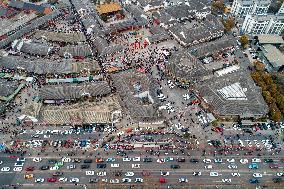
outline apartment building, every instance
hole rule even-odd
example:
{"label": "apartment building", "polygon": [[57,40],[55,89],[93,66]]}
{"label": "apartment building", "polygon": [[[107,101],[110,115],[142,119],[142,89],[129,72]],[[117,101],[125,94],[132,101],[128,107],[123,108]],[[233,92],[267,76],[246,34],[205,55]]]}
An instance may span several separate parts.
{"label": "apartment building", "polygon": [[277,15],[270,14],[266,15],[247,15],[244,22],[242,26],[242,31],[243,33],[252,34],[275,34],[279,35],[284,28],[284,15]]}
{"label": "apartment building", "polygon": [[239,17],[244,17],[249,14],[261,15],[265,15],[266,14],[271,3],[271,0],[234,0],[233,4],[232,5],[232,14]]}

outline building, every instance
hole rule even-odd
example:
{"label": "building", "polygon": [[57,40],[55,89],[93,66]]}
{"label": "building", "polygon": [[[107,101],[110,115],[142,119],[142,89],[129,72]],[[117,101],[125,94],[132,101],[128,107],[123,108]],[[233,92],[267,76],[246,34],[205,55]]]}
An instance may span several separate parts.
{"label": "building", "polygon": [[284,54],[278,49],[274,46],[270,44],[267,44],[262,46],[263,47],[262,50],[264,56],[270,65],[273,69],[273,71],[277,71],[284,70]]}
{"label": "building", "polygon": [[48,14],[52,12],[52,11],[51,7],[44,7],[44,6],[31,3],[15,0],[12,0],[9,2],[9,6],[16,9],[31,11],[34,11],[38,13],[44,14]]}
{"label": "building", "polygon": [[229,73],[225,74],[218,77],[214,77],[210,79],[196,85],[196,88],[199,96],[204,103],[215,116],[222,117],[228,117],[251,118],[259,118],[265,116],[268,112],[268,107],[264,100],[262,96],[262,92],[260,87],[256,86],[250,75],[244,70]]}
{"label": "building", "polygon": [[110,125],[116,122],[118,122],[122,115],[121,112],[121,108],[119,104],[116,96],[110,96],[104,97],[100,101],[96,102],[80,102],[72,104],[63,104],[59,106],[43,106],[38,116],[40,121],[46,124],[55,125],[84,125],[88,124],[93,125]]}
{"label": "building", "polygon": [[284,44],[284,40],[283,40],[282,36],[271,34],[265,34],[261,35],[257,35],[258,37],[259,44],[263,45],[266,44],[280,45]]}
{"label": "building", "polygon": [[153,79],[151,79],[144,74],[139,72],[135,72],[131,70],[129,70],[121,73],[117,73],[112,75],[113,84],[117,91],[121,99],[120,103],[122,107],[124,107],[125,111],[129,112],[132,119],[139,122],[146,122],[154,120],[158,117],[158,105],[159,105],[157,97],[157,92],[158,86]]}
{"label": "building", "polygon": [[184,25],[180,23],[178,23],[169,28],[169,32],[182,46],[187,47],[212,40],[221,37],[224,33],[224,29],[223,25],[219,19],[212,15],[208,15],[200,24],[199,22],[193,23],[188,23],[188,25]]}
{"label": "building", "polygon": [[169,76],[178,83],[182,86],[187,86],[194,83],[198,82],[204,79],[208,73],[208,72],[203,65],[197,58],[186,51],[182,51],[184,52],[177,53],[172,55],[172,56],[169,60],[168,64],[166,64],[166,71]]}
{"label": "building", "polygon": [[268,15],[247,15],[245,19],[241,29],[243,33],[252,34],[277,34],[277,35],[281,34],[281,33],[284,28],[284,15],[274,15],[270,14]]}
{"label": "building", "polygon": [[278,14],[284,14],[284,3],[282,3],[282,4],[278,11]]}
{"label": "building", "polygon": [[263,15],[267,14],[268,9],[271,3],[271,0],[234,0],[232,7],[231,13],[236,16],[240,17],[244,17],[247,15],[252,14],[259,15]]}

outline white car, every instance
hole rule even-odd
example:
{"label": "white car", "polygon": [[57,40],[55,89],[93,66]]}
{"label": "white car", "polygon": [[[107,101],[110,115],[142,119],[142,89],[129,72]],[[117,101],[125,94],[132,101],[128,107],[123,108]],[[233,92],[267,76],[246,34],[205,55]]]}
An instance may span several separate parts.
{"label": "white car", "polygon": [[140,161],[140,157],[136,157],[132,158],[132,160],[136,162]]}
{"label": "white car", "polygon": [[61,177],[57,180],[60,182],[64,182],[63,183],[67,181],[67,178],[65,177]]}
{"label": "white car", "polygon": [[237,169],[238,168],[236,164],[229,164],[228,167],[230,169]]}
{"label": "white car", "polygon": [[57,166],[52,166],[54,167],[50,167],[50,170],[58,170],[60,168]]}
{"label": "white car", "polygon": [[260,163],[261,161],[261,159],[257,158],[253,158],[252,161],[252,163]]}
{"label": "white car", "polygon": [[124,182],[130,183],[131,181],[131,179],[129,178],[124,178],[123,177],[122,182],[126,183]]}
{"label": "white car", "polygon": [[17,172],[21,172],[23,168],[21,167],[15,167],[14,166],[13,171]]}
{"label": "white car", "polygon": [[131,161],[131,158],[123,158],[123,161]]}
{"label": "white car", "polygon": [[69,166],[68,164],[67,169],[75,169],[76,167],[76,165],[72,164],[70,165]]}
{"label": "white car", "polygon": [[110,183],[116,184],[119,183],[119,179],[110,179]]}
{"label": "white car", "polygon": [[132,164],[132,168],[140,168],[140,164]]}
{"label": "white car", "polygon": [[2,167],[1,170],[2,172],[6,172],[10,171],[10,167]]}
{"label": "white car", "polygon": [[217,177],[218,175],[218,173],[216,172],[210,172],[210,176],[211,176],[214,177],[212,176]]}
{"label": "white car", "polygon": [[17,161],[20,161],[25,162],[26,160],[26,158],[17,158]]}
{"label": "white car", "polygon": [[143,178],[135,178],[135,182],[138,183],[142,183],[143,182]]}
{"label": "white car", "polygon": [[157,159],[157,162],[160,163],[165,163],[165,159]]}
{"label": "white car", "polygon": [[34,160],[32,161],[37,162],[41,162],[42,160],[42,158],[38,157],[32,159]]}
{"label": "white car", "polygon": [[236,162],[235,161],[235,159],[227,159],[227,162],[232,163]]}
{"label": "white car", "polygon": [[183,96],[184,100],[189,100],[190,98],[189,94],[184,94]]}
{"label": "white car", "polygon": [[187,184],[188,180],[189,179],[183,178],[179,178],[179,182],[181,183],[186,182]]}
{"label": "white car", "polygon": [[97,176],[106,176],[106,172],[99,172],[98,171]]}
{"label": "white car", "polygon": [[70,183],[78,183],[79,182],[79,178],[70,178]]}
{"label": "white car", "polygon": [[13,165],[16,167],[23,167],[24,166],[24,162],[17,162]]}
{"label": "white car", "polygon": [[62,162],[71,162],[71,158],[64,157],[63,159],[62,157]]}
{"label": "white car", "polygon": [[248,163],[248,159],[240,159],[240,163],[243,164],[247,164]]}
{"label": "white car", "polygon": [[86,175],[89,176],[91,176],[95,174],[95,171],[86,171]]}
{"label": "white car", "polygon": [[284,173],[280,172],[276,173],[276,176],[280,176],[278,177],[284,176]]}
{"label": "white car", "polygon": [[262,176],[262,174],[260,173],[255,173],[254,172],[253,177],[257,178],[261,178]]}
{"label": "white car", "polygon": [[0,161],[0,166],[3,162],[4,161]]}
{"label": "white car", "polygon": [[225,183],[231,183],[231,179],[222,179],[222,182]]}
{"label": "white car", "polygon": [[201,176],[202,173],[200,172],[193,172],[193,176]]}
{"label": "white car", "polygon": [[211,159],[204,159],[203,162],[206,163],[211,163]]}
{"label": "white car", "polygon": [[120,167],[119,166],[119,164],[111,164],[111,167],[116,168]]}
{"label": "white car", "polygon": [[207,165],[206,164],[205,169],[212,169],[214,167],[211,165]]}
{"label": "white car", "polygon": [[43,183],[44,182],[44,178],[36,178],[35,181],[37,183]]}
{"label": "white car", "polygon": [[169,176],[169,172],[163,172],[165,171],[161,172],[161,176]]}
{"label": "white car", "polygon": [[126,171],[125,176],[130,177],[134,176],[134,172],[127,172]]}
{"label": "white car", "polygon": [[234,177],[240,177],[240,173],[232,173],[230,174]]}

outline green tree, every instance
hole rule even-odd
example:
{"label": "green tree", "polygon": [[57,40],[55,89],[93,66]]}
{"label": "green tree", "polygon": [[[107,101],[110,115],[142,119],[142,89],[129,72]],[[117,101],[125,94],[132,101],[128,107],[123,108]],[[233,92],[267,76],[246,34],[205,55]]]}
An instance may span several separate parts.
{"label": "green tree", "polygon": [[249,43],[249,39],[247,35],[243,35],[240,37],[240,41],[242,48],[245,48],[243,49],[247,48],[247,47]]}
{"label": "green tree", "polygon": [[211,122],[212,126],[216,127],[217,125],[218,127],[218,120],[214,120]]}

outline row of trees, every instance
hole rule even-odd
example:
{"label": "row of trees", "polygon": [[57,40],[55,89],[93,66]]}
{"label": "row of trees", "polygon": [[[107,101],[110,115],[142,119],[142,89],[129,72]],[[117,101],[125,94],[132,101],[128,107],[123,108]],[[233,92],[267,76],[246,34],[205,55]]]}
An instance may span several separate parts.
{"label": "row of trees", "polygon": [[263,71],[258,70],[251,72],[251,75],[253,79],[262,90],[262,93],[265,100],[269,107],[269,114],[272,120],[276,121],[280,121],[283,117],[284,113],[284,94],[282,90],[281,91],[281,86],[279,85],[275,82],[270,74]]}

